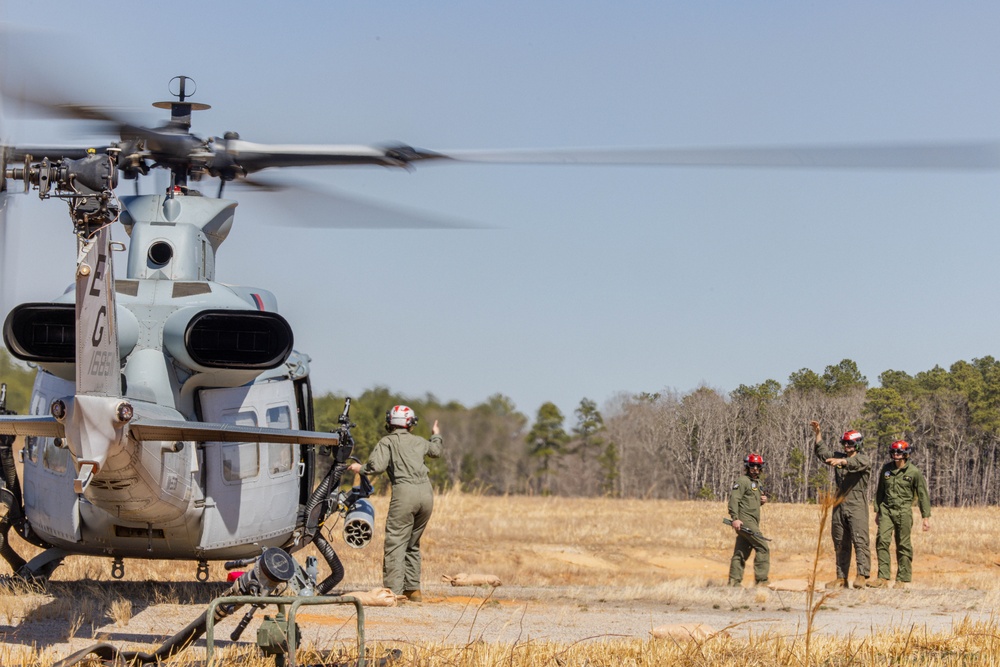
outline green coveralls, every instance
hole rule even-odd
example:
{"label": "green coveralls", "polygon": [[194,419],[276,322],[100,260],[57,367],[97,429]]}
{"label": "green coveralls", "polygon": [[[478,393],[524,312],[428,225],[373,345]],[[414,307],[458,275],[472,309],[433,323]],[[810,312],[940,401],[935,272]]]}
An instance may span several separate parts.
{"label": "green coveralls", "polygon": [[[728,511],[732,520],[740,520],[749,529],[760,532],[760,516],[762,489],[759,482],[751,479],[748,475],[743,475],[734,484],[729,496]],[[729,586],[741,586],[745,563],[750,556],[751,550],[755,550],[754,561],[754,571],[756,584],[768,581],[769,567],[769,550],[766,542],[751,539],[741,532],[737,534],[730,566]]]}
{"label": "green coveralls", "polygon": [[896,581],[906,583],[912,580],[912,555],[911,530],[913,519],[912,508],[916,497],[922,518],[930,518],[931,511],[927,486],[921,471],[909,462],[898,470],[891,460],[880,470],[874,503],[875,509],[879,516],[876,545],[878,561],[878,578],[889,580],[891,571],[890,542],[895,538],[897,561]]}
{"label": "green coveralls", "polygon": [[838,579],[847,579],[850,568],[852,545],[856,556],[857,575],[867,579],[870,575],[871,559],[869,540],[869,530],[868,491],[871,468],[870,455],[858,452],[849,457],[846,453],[834,451],[833,447],[821,441],[815,444],[815,456],[824,462],[831,458],[845,459],[847,463],[834,469],[837,497],[842,500],[833,510],[831,518],[831,531],[836,557],[836,575]]}
{"label": "green coveralls", "polygon": [[430,442],[401,428],[382,438],[371,453],[362,471],[368,476],[387,471],[392,489],[386,522],[383,569],[383,585],[398,595],[420,589],[421,556],[419,547],[420,539],[432,513],[433,505],[432,489],[424,461],[425,455],[434,458],[440,457],[443,451],[443,441],[441,435],[432,435]]}

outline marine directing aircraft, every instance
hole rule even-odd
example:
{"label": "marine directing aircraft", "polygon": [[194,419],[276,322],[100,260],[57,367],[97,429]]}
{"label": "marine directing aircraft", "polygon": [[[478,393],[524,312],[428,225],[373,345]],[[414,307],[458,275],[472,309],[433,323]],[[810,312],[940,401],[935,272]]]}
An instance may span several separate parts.
{"label": "marine directing aircraft", "polygon": [[[996,145],[835,147],[738,149],[630,149],[457,151],[437,152],[402,145],[266,145],[243,140],[235,133],[204,139],[191,133],[192,112],[210,107],[190,100],[191,78],[172,79],[173,100],[153,105],[171,111],[169,120],[155,129],[128,123],[103,110],[21,95],[21,102],[70,117],[96,119],[114,127],[118,138],[100,146],[2,146],[3,173],[1,199],[18,189],[67,203],[78,250],[74,272],[75,288],[51,302],[18,304],[5,317],[2,339],[12,355],[38,367],[28,415],[0,414],[0,554],[19,577],[46,579],[68,553],[111,557],[113,577],[124,576],[124,558],[186,559],[197,562],[197,578],[207,579],[209,560],[257,558],[268,546],[293,552],[315,542],[332,571],[319,592],[326,592],[343,577],[343,569],[322,528],[333,513],[346,514],[349,543],[361,547],[371,536],[371,510],[363,501],[364,484],[347,498],[338,490],[353,444],[347,407],[335,433],[315,432],[308,357],[294,349],[292,327],[277,311],[276,296],[262,288],[229,286],[215,281],[215,258],[233,224],[236,201],[221,198],[224,185],[265,169],[327,165],[378,165],[403,169],[430,162],[780,166],[895,168],[998,168],[1000,153]],[[167,171],[171,183],[161,194],[118,196],[118,178],[137,179],[158,168]],[[121,223],[129,237],[125,275],[115,280],[112,257],[123,246],[111,240],[111,226]],[[44,551],[27,563],[6,540],[11,529]],[[190,183],[218,178],[218,197],[205,196]],[[14,436],[23,436],[23,485],[14,463]]]}

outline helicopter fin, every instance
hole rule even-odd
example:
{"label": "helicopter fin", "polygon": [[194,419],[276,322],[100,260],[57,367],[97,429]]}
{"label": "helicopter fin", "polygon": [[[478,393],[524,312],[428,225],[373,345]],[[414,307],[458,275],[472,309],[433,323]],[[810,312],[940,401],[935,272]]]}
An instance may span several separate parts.
{"label": "helicopter fin", "polygon": [[66,410],[64,419],[69,447],[77,463],[78,475],[73,487],[77,493],[83,493],[93,477],[100,471],[112,450],[121,445],[125,436],[123,420],[117,417],[122,394],[120,353],[118,343],[110,246],[111,232],[110,224],[88,233],[86,227],[78,227],[78,252],[76,277],[76,393],[72,400],[65,402]]}
{"label": "helicopter fin", "polygon": [[80,238],[76,277],[76,313],[77,321],[76,344],[76,393],[81,394],[114,397],[121,397],[120,358],[115,317],[115,301],[110,246],[111,225],[105,225],[98,230],[89,238]]}

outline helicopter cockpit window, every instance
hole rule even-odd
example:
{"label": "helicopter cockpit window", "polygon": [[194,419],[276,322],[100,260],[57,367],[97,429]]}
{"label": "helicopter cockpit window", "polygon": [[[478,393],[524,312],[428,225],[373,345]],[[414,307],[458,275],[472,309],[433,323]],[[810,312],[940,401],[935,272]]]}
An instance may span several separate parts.
{"label": "helicopter cockpit window", "polygon": [[[281,474],[290,471],[293,465],[293,444],[270,443],[265,446],[268,452],[268,465],[271,475]],[[282,405],[268,408],[266,412],[267,428],[292,429],[290,406]]]}
{"label": "helicopter cockpit window", "polygon": [[[223,476],[226,481],[237,481],[255,477],[258,475],[260,467],[258,443],[226,443],[221,446],[221,453],[223,472]],[[251,411],[241,411],[227,414],[223,416],[222,422],[242,426],[257,426],[256,414]]]}

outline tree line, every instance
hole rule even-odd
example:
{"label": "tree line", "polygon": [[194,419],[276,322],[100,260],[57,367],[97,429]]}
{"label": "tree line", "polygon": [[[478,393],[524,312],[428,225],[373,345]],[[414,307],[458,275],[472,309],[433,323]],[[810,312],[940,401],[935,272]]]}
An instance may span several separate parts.
{"label": "tree line", "polygon": [[[421,418],[414,432],[427,437],[433,420],[440,420],[445,438],[445,456],[429,462],[433,483],[440,488],[461,487],[486,493],[679,499],[723,499],[742,470],[742,458],[751,452],[762,454],[766,463],[763,481],[771,499],[787,502],[812,502],[832,483],[826,467],[814,457],[810,420],[820,420],[825,437],[835,442],[846,429],[861,430],[876,467],[888,459],[888,444],[903,438],[916,449],[911,459],[925,473],[933,504],[957,506],[998,503],[998,448],[1000,444],[1000,362],[989,356],[911,375],[890,369],[879,375],[879,386],[872,387],[850,358],[826,367],[821,373],[805,368],[791,374],[784,385],[772,379],[756,385],[742,385],[729,393],[703,386],[689,392],[622,393],[600,405],[584,397],[571,415],[564,415],[554,403],[542,404],[532,419],[518,411],[511,399],[499,393],[470,408],[456,401],[444,402],[431,395],[404,396],[384,387],[372,387],[351,400],[357,454],[363,461],[383,433],[385,410],[396,404],[410,404]],[[23,413],[29,400],[33,374],[0,349],[0,381],[7,382],[9,407]],[[329,393],[315,398],[316,423],[319,430],[335,430],[345,396]]]}

